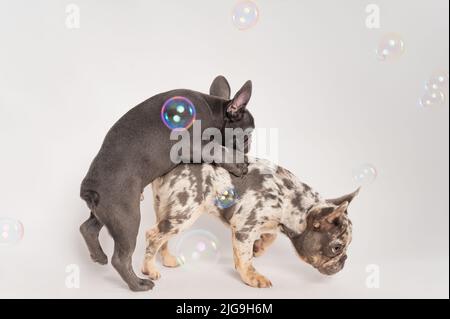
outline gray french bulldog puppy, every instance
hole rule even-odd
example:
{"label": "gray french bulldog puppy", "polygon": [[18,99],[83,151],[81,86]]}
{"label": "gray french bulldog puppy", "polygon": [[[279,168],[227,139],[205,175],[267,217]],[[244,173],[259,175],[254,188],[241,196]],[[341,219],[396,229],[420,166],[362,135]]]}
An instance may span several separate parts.
{"label": "gray french bulldog puppy", "polygon": [[[132,255],[134,251],[140,222],[140,197],[144,188],[154,180],[172,170],[178,163],[171,160],[170,154],[172,146],[178,141],[170,140],[171,129],[162,121],[161,110],[166,101],[174,97],[182,97],[192,102],[196,111],[195,121],[201,120],[201,129],[215,128],[223,132],[228,128],[254,129],[254,119],[246,107],[251,97],[252,83],[248,80],[232,99],[230,99],[230,88],[226,79],[219,75],[210,86],[210,95],[184,89],[175,90],[155,95],[133,108],[115,123],[107,134],[101,147],[81,185],[80,196],[86,202],[91,211],[90,217],[81,225],[80,230],[88,247],[92,259],[101,264],[107,264],[107,257],[100,245],[98,238],[101,228],[105,225],[114,241],[114,251],[111,263],[132,291],[143,291],[152,289],[153,281],[137,277],[132,267]],[[243,176],[247,170],[247,163],[222,162],[215,154],[202,154],[201,161],[218,164],[235,176]],[[190,162],[194,153],[190,151],[187,158],[178,158],[183,162]],[[201,141],[203,147],[210,141]],[[245,145],[244,141],[238,145]]]}
{"label": "gray french bulldog puppy", "polygon": [[157,217],[157,225],[147,231],[147,247],[142,272],[153,279],[158,279],[160,274],[155,265],[156,253],[160,252],[164,267],[178,267],[178,260],[169,252],[168,241],[175,235],[188,228],[205,212],[218,217],[231,228],[234,264],[242,279],[246,284],[253,287],[266,288],[272,285],[269,279],[257,272],[253,265],[253,258],[262,255],[276,238],[278,232],[284,233],[292,242],[299,257],[322,273],[328,275],[335,274],[343,268],[347,257],[347,250],[352,238],[352,225],[347,212],[348,205],[358,193],[358,190],[350,194],[334,199],[325,199],[287,170],[280,167],[271,170],[272,165],[266,161],[249,158],[248,174],[238,179],[222,168],[206,164],[198,165],[181,165],[152,183],[154,198],[154,207]]}

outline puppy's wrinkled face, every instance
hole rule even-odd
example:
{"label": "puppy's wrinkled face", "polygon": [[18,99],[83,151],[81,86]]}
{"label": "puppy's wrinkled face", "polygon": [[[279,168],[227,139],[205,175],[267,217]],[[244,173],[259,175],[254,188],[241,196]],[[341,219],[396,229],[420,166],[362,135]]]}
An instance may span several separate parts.
{"label": "puppy's wrinkled face", "polygon": [[308,213],[306,229],[299,235],[290,238],[300,257],[324,274],[329,275],[333,275],[343,269],[347,256],[347,250],[352,240],[352,224],[348,216],[347,209],[350,201],[358,194],[359,190],[355,192],[337,199],[327,201],[327,203],[319,205],[310,209]]}
{"label": "puppy's wrinkled face", "polygon": [[225,128],[224,141],[224,145],[228,146],[232,146],[232,148],[244,153],[248,153],[250,149],[251,141],[251,136],[255,126],[253,117],[247,109],[243,109],[239,114],[229,117],[226,123]]}
{"label": "puppy's wrinkled face", "polygon": [[352,238],[352,224],[348,217],[347,213],[343,213],[338,217],[329,221],[325,218],[321,218],[322,214],[331,214],[336,208],[330,207],[319,208],[312,212],[307,221],[307,229],[293,240],[295,248],[302,259],[317,269],[322,273],[328,275],[332,275],[343,269],[347,255],[347,250]]}
{"label": "puppy's wrinkled face", "polygon": [[248,153],[251,143],[251,134],[255,128],[254,119],[250,112],[247,109],[247,105],[250,100],[252,92],[252,81],[247,81],[231,100],[230,98],[230,86],[227,80],[222,76],[217,76],[211,85],[210,90],[210,95],[220,97],[223,101],[221,107],[223,111],[223,118],[224,124],[222,128],[222,145],[230,149],[234,149],[244,153]]}

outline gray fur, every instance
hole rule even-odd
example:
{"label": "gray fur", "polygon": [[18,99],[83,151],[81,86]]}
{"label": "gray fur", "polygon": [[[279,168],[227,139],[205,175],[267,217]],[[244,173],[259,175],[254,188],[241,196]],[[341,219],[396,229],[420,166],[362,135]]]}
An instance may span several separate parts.
{"label": "gray fur", "polygon": [[[162,122],[160,116],[161,108],[165,101],[174,96],[183,96],[192,101],[196,108],[196,119],[201,121],[202,129],[215,128],[222,130],[227,127],[255,128],[253,118],[246,108],[251,95],[251,82],[247,82],[231,101],[224,90],[224,77],[213,82],[213,92],[220,96],[209,95],[185,89],[173,90],[153,96],[130,110],[116,122],[108,132],[98,153],[91,164],[88,172],[81,185],[80,194],[91,210],[91,216],[80,228],[94,262],[106,263],[106,257],[98,242],[98,233],[104,224],[115,241],[112,264],[129,287],[136,292],[153,288],[153,282],[147,279],[138,278],[132,269],[132,255],[134,251],[140,222],[140,197],[143,189],[157,178],[171,171],[176,165],[170,160],[170,150],[177,141],[170,140],[170,130]],[[216,163],[237,176],[244,175],[247,169],[245,163],[217,163],[216,157],[201,159]],[[194,173],[188,175],[200,186],[199,176]],[[177,185],[177,175],[169,177],[171,186]],[[162,229],[172,229],[173,224],[166,224]],[[201,200],[201,192],[197,191],[197,201]],[[179,158],[186,162],[191,158]],[[203,141],[202,146],[206,145],[207,141]]]}
{"label": "gray fur", "polygon": [[231,91],[230,86],[227,80],[222,76],[217,76],[212,83],[210,89],[210,95],[216,96],[225,99],[230,99],[230,95]]}
{"label": "gray fur", "polygon": [[186,205],[187,200],[189,196],[188,192],[184,191],[185,192],[181,192],[177,194],[177,197],[179,201],[182,206]]}

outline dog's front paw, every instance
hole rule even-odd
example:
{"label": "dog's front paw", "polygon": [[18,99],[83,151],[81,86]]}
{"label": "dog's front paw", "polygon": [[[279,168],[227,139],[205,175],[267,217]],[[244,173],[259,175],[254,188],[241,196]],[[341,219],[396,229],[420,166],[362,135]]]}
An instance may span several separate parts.
{"label": "dog's front paw", "polygon": [[171,255],[167,255],[162,257],[162,264],[166,267],[172,268],[177,267],[180,265],[178,262],[177,258]]}
{"label": "dog's front paw", "polygon": [[244,282],[248,285],[255,288],[268,288],[272,287],[272,285],[271,281],[262,275],[258,273],[254,273],[252,274],[248,274],[250,275],[246,278],[244,278]]}
{"label": "dog's front paw", "polygon": [[103,253],[99,253],[95,255],[93,254],[90,255],[92,260],[97,263],[101,264],[102,265],[106,265],[108,262],[108,257]]}
{"label": "dog's front paw", "polygon": [[159,271],[157,270],[154,270],[150,271],[147,275],[149,278],[153,280],[157,280],[161,278],[161,275]]}
{"label": "dog's front paw", "polygon": [[141,271],[144,275],[148,276],[150,279],[154,280],[158,280],[161,276],[160,272],[157,269],[152,263],[145,263]]}
{"label": "dog's front paw", "polygon": [[247,174],[248,172],[248,163],[225,163],[221,166],[224,168],[230,173],[235,176],[237,177],[241,177]]}

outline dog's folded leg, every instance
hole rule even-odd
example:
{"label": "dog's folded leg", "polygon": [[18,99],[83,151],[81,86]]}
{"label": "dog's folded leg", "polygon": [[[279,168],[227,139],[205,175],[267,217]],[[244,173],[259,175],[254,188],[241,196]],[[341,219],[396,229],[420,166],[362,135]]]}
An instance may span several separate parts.
{"label": "dog's folded leg", "polygon": [[235,176],[240,177],[248,173],[248,157],[244,153],[237,150],[228,148],[215,142],[207,140],[201,140],[201,147],[191,149],[190,154],[185,156],[183,153],[178,160],[184,163],[196,163],[193,159],[201,159],[205,163],[213,163],[224,168],[226,170]]}
{"label": "dog's folded leg", "polygon": [[222,161],[213,161],[217,165],[222,167],[229,172],[235,176],[240,177],[248,173],[248,157],[243,153],[237,150],[228,148],[221,145],[223,152],[224,156]]}
{"label": "dog's folded leg", "polygon": [[101,246],[98,239],[99,233],[103,226],[103,224],[96,218],[91,211],[90,217],[80,226],[80,231],[87,245],[91,257],[93,261],[103,265],[107,264],[108,259]]}
{"label": "dog's folded leg", "polygon": [[243,281],[248,285],[252,287],[265,288],[271,287],[272,283],[267,278],[260,274],[256,271],[252,264],[253,256],[253,245],[255,241],[255,236],[247,232],[241,231],[233,230],[233,253],[235,264],[235,268],[239,273]]}
{"label": "dog's folded leg", "polygon": [[276,234],[265,233],[260,236],[260,239],[256,240],[254,243],[253,249],[253,253],[254,257],[259,257],[263,255],[270,246],[275,240],[277,236],[276,235]]}

